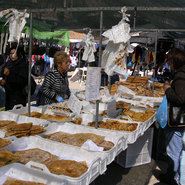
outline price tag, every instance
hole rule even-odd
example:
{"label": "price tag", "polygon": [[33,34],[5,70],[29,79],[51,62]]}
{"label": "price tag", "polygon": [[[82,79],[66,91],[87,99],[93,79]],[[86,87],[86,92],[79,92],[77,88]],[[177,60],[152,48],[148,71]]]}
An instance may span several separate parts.
{"label": "price tag", "polygon": [[99,91],[100,87],[101,79],[101,75],[100,70],[101,72],[101,67],[89,67],[87,68],[87,72],[86,89],[86,101],[99,100],[100,98],[100,89]]}
{"label": "price tag", "polygon": [[68,101],[68,107],[75,113],[80,114],[80,112],[82,108],[82,104],[80,100],[79,100],[72,92]]}
{"label": "price tag", "polygon": [[116,114],[116,101],[114,100],[110,102],[109,102],[107,106],[107,116],[110,117],[114,117]]}

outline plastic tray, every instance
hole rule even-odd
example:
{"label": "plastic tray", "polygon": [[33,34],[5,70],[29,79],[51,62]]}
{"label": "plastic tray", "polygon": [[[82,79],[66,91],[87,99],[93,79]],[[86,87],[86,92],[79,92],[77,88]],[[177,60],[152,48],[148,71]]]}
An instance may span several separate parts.
{"label": "plastic tray", "polygon": [[143,134],[143,127],[141,123],[136,122],[132,121],[128,121],[117,119],[108,118],[104,118],[103,121],[106,121],[107,119],[110,120],[116,120],[120,122],[129,123],[137,123],[138,125],[137,129],[136,130],[131,132],[127,131],[119,131],[106,129],[100,128],[102,130],[109,130],[111,132],[122,134],[123,137],[126,138],[127,138],[127,144],[129,144],[134,143],[137,139],[139,137]]}
{"label": "plastic tray", "polygon": [[16,178],[20,180],[24,180],[37,182],[44,183],[48,185],[67,185],[67,180],[61,177],[57,177],[53,175],[48,173],[48,172],[35,169],[33,169],[24,165],[18,163],[15,163],[11,164],[4,166],[0,168],[0,184],[3,184],[6,180],[8,176],[14,178]]}
{"label": "plastic tray", "polygon": [[[98,176],[106,171],[106,160],[107,156],[106,155],[99,152],[89,152],[80,148],[73,147],[69,145],[67,145],[57,142],[39,137],[40,136],[32,136],[28,137],[22,138],[15,140],[17,141],[13,143],[9,149],[10,151],[27,150],[25,149],[35,148],[39,148],[43,150],[47,151],[59,157],[59,159],[63,159],[79,161],[86,161],[86,162],[88,166],[88,171],[86,172],[81,176],[77,178],[73,178],[68,176],[60,175],[63,178],[67,179],[69,185],[80,184],[89,184],[89,182],[93,180]],[[47,168],[44,164],[35,163],[34,166],[44,169]],[[50,173],[49,170],[48,173]]]}
{"label": "plastic tray", "polygon": [[[37,107],[31,106],[30,108],[30,112],[39,112],[39,113],[52,115],[59,114],[63,116],[66,116],[66,114],[53,112],[52,109],[47,108],[50,106],[44,106]],[[28,112],[28,107],[24,107],[21,105],[15,105],[13,109],[8,111],[11,112],[15,114],[24,114]],[[55,122],[57,120],[51,119],[46,119],[51,122]],[[73,112],[71,115],[70,113],[70,116],[74,116]],[[37,119],[39,118],[34,118]],[[53,105],[49,105],[51,106]]]}
{"label": "plastic tray", "polygon": [[[107,156],[107,164],[109,164],[113,161],[116,156],[116,154],[123,150],[127,148],[127,137],[125,137],[121,134],[123,133],[115,133],[108,130],[97,129],[90,127],[85,127],[82,125],[78,125],[71,123],[63,123],[59,125],[55,132],[62,131],[62,132],[66,132],[71,134],[80,133],[93,133],[98,135],[105,136],[105,140],[113,142],[115,146],[108,151],[103,151],[99,153],[105,153]],[[49,131],[44,134],[48,134],[53,133],[53,131]],[[80,147],[73,146],[73,147],[78,148]]]}
{"label": "plastic tray", "polygon": [[[48,127],[50,129],[52,129],[52,126],[50,122],[46,120],[42,119],[35,118],[24,116],[19,115],[11,112],[5,111],[0,111],[0,120],[9,120],[17,122],[18,124],[22,123],[26,123],[31,122],[34,124],[32,125],[38,125],[43,126],[47,131]],[[4,138],[6,131],[4,131],[0,129],[0,137],[3,138]],[[42,135],[41,133],[40,135]]]}

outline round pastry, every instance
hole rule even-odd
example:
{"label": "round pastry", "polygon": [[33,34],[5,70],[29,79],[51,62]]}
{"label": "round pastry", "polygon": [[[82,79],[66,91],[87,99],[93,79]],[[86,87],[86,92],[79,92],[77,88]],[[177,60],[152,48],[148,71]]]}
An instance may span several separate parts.
{"label": "round pastry", "polygon": [[58,160],[54,161],[48,164],[47,167],[50,171],[52,173],[59,175],[64,175],[72,177],[79,177],[87,171],[88,169],[87,165],[80,162],[79,162],[72,160]]}

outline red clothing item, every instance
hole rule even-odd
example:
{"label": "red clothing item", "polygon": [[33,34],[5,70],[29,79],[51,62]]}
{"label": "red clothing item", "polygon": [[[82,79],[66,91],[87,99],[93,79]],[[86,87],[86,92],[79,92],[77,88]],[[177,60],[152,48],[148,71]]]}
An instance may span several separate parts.
{"label": "red clothing item", "polygon": [[72,55],[68,54],[69,58],[69,61],[71,65],[71,60],[70,56]]}
{"label": "red clothing item", "polygon": [[31,63],[31,64],[36,63],[35,60],[35,54],[34,56],[33,54],[31,60],[32,58]]}

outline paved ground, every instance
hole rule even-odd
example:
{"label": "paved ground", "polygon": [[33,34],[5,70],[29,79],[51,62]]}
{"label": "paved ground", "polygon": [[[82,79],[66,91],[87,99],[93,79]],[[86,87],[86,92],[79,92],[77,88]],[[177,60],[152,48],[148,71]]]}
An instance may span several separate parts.
{"label": "paved ground", "polygon": [[166,168],[166,162],[152,159],[151,163],[134,167],[130,168],[124,168],[115,162],[112,162],[108,167],[104,175],[99,176],[91,185],[155,185],[166,185],[163,183],[161,183],[155,178],[162,172],[160,171],[165,172]]}
{"label": "paved ground", "polygon": [[[157,144],[156,140],[162,139],[158,137],[155,136],[158,134],[158,130],[154,129],[155,138],[154,139],[153,146],[152,159],[150,163],[130,168],[124,168],[115,162],[113,162],[109,165],[108,166],[106,172],[95,179],[96,180],[91,183],[91,185],[165,185],[164,183],[160,183],[156,178],[161,172],[164,173],[166,172],[167,164],[164,160],[157,160],[156,153],[157,152],[156,148]],[[80,84],[79,82],[74,82],[70,81],[70,79],[73,73],[73,71],[72,71],[68,73],[69,77],[69,87],[72,89],[78,89],[85,90],[85,83]],[[43,77],[36,79],[38,86],[37,84],[37,89],[35,93],[31,98],[31,104],[35,104],[36,94],[37,93],[39,88],[43,81]]]}

